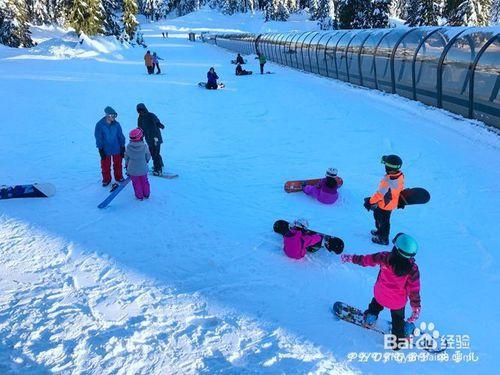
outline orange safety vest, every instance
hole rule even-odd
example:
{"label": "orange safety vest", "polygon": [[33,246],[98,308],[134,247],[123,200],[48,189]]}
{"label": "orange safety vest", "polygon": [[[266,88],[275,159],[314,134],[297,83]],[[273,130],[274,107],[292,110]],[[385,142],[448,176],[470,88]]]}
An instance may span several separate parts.
{"label": "orange safety vest", "polygon": [[398,204],[399,197],[401,192],[404,188],[404,175],[400,170],[397,174],[386,174],[382,179],[379,185],[378,190],[374,193],[370,199],[370,204],[377,204],[380,209],[391,211],[397,208]]}

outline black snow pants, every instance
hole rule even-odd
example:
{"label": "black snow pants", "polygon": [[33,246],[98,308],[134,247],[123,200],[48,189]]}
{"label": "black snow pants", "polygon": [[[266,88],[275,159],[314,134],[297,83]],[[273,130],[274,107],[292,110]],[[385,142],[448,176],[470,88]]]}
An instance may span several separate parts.
{"label": "black snow pants", "polygon": [[373,213],[375,221],[375,225],[377,230],[377,234],[379,238],[383,239],[388,241],[390,232],[390,217],[392,211],[380,209],[381,208],[377,208],[373,210]]}
{"label": "black snow pants", "polygon": [[263,74],[264,74],[264,67],[265,63],[261,63],[260,66],[260,73]]}
{"label": "black snow pants", "polygon": [[156,146],[153,142],[152,144],[148,144],[148,145],[151,155],[153,162],[153,171],[157,172],[161,172],[164,165],[163,162],[162,158],[160,154],[161,143],[157,145]]}
{"label": "black snow pants", "polygon": [[[405,312],[404,306],[402,309],[395,310],[391,310],[392,328],[392,334],[396,336],[398,339],[405,338],[404,326],[405,322],[404,318]],[[371,298],[373,299],[369,305],[368,310],[364,313],[368,313],[378,317],[379,313],[385,308],[377,302],[375,298]]]}

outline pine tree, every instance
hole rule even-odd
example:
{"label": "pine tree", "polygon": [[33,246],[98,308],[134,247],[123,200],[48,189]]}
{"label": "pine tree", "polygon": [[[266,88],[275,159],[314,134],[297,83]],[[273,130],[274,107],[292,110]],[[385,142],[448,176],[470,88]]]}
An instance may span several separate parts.
{"label": "pine tree", "polygon": [[335,5],[333,0],[318,0],[317,8],[314,14],[312,19],[317,20],[321,30],[328,30],[337,28],[337,24],[335,18]]}
{"label": "pine tree", "polygon": [[309,0],[308,5],[308,11],[310,16],[310,20],[317,20],[318,8],[318,0]]}
{"label": "pine tree", "polygon": [[407,11],[406,13],[407,5],[408,1],[412,1],[410,0],[393,0],[390,7],[391,11],[390,10],[391,15],[400,19],[406,20],[407,18]]}
{"label": "pine tree", "polygon": [[447,19],[447,24],[454,26],[485,26],[489,24],[491,7],[491,0],[447,0],[445,5],[444,14]]}
{"label": "pine tree", "polygon": [[122,19],[123,27],[123,31],[126,35],[128,40],[131,41],[133,40],[137,30],[138,22],[135,15],[137,14],[138,10],[138,6],[136,0],[123,0],[123,14]]}
{"label": "pine tree", "polygon": [[500,0],[494,0],[492,5],[491,12],[491,22],[494,24],[499,24],[500,22]]}
{"label": "pine tree", "polygon": [[434,0],[408,0],[406,11],[407,13],[407,18],[405,24],[406,24],[412,27],[417,26],[434,26],[438,25],[438,19],[440,15],[440,6],[438,1]]}
{"label": "pine tree", "polygon": [[117,37],[119,36],[121,31],[118,23],[116,20],[116,12],[119,8],[117,0],[101,0],[101,4],[100,9],[103,16],[102,22],[103,24],[103,30],[105,35],[113,35]]}
{"label": "pine tree", "polygon": [[84,33],[90,36],[97,35],[103,31],[103,16],[101,12],[100,4],[100,0],[75,0],[68,16],[68,24],[75,29],[78,34]]}
{"label": "pine tree", "polygon": [[265,10],[264,8],[265,21],[271,21],[269,20],[278,21],[287,21],[290,15],[284,0],[270,0],[267,4]]}
{"label": "pine tree", "polygon": [[371,7],[371,0],[339,0],[337,6],[337,15],[338,27],[341,29],[357,29],[370,28],[372,16]]}
{"label": "pine tree", "polygon": [[391,0],[372,0],[367,10],[369,14],[368,23],[368,28],[384,28],[388,27],[388,21],[389,11]]}
{"label": "pine tree", "polygon": [[0,7],[0,43],[12,47],[30,47],[34,46],[28,24],[28,13],[25,2],[22,0],[6,0]]}

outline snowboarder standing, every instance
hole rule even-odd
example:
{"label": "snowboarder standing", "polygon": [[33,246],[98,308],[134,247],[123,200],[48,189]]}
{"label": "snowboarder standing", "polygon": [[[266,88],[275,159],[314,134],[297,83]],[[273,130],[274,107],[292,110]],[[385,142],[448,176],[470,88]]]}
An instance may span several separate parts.
{"label": "snowboarder standing", "polygon": [[157,56],[156,52],[153,52],[152,60],[153,62],[153,73],[156,66],[157,70],[156,74],[161,74],[161,71],[159,65],[159,60],[163,60],[163,59]]}
{"label": "snowboarder standing", "polygon": [[259,61],[260,67],[260,73],[263,74],[264,74],[264,66],[267,61],[267,60],[264,54],[258,51],[256,59],[260,60]]}
{"label": "snowboarder standing", "polygon": [[374,288],[374,296],[368,308],[364,314],[365,323],[369,326],[375,325],[378,315],[385,307],[391,310],[392,324],[392,334],[396,336],[399,342],[406,337],[405,326],[405,306],[408,298],[413,313],[407,322],[412,323],[418,319],[421,311],[420,284],[420,273],[414,258],[418,250],[418,243],[410,236],[400,232],[393,240],[394,247],[391,252],[381,252],[368,255],[354,255],[344,254],[340,256],[343,263],[353,263],[365,267],[381,266]]}
{"label": "snowboarder standing", "polygon": [[315,198],[320,202],[326,204],[333,204],[338,198],[338,191],[337,193],[338,186],[336,178],[338,171],[334,168],[329,168],[326,172],[326,177],[322,179],[315,185],[306,185],[303,189],[304,193]]}
{"label": "snowboarder standing", "polygon": [[145,65],[147,69],[148,74],[153,74],[154,72],[153,56],[151,54],[149,50],[148,50],[144,56]]}
{"label": "snowboarder standing", "polygon": [[243,64],[245,63],[243,58],[240,53],[237,54],[236,63],[239,64]]}
{"label": "snowboarder standing", "polygon": [[376,192],[371,197],[365,198],[364,206],[368,211],[373,210],[376,229],[371,231],[372,236],[372,242],[384,245],[388,245],[388,240],[390,232],[390,220],[391,212],[398,207],[399,196],[404,187],[404,176],[400,169],[402,165],[402,161],[400,157],[396,155],[384,155],[381,162],[385,165],[386,174],[382,179]]}
{"label": "snowboarder standing", "polygon": [[207,73],[207,81],[206,88],[209,89],[218,89],[218,86],[217,81],[219,78],[213,67],[211,67]]}
{"label": "snowboarder standing", "polygon": [[337,254],[342,253],[344,245],[342,240],[336,237],[324,236],[308,231],[308,222],[304,219],[297,219],[291,224],[283,220],[279,220],[275,222],[273,230],[277,233],[283,235],[284,245],[284,252],[289,258],[299,259],[303,258],[307,252],[317,252],[324,244],[328,243],[327,248],[329,251],[333,251]]}
{"label": "snowboarder standing", "polygon": [[123,134],[122,129],[118,121],[116,121],[117,113],[112,107],[108,106],[105,109],[105,116],[96,124],[94,133],[98,150],[101,158],[102,183],[103,187],[109,185],[111,181],[111,161],[113,161],[113,169],[115,181],[119,182],[123,181],[122,163],[122,159],[124,155],[125,147],[125,138]]}
{"label": "snowboarder standing", "polygon": [[125,159],[127,173],[131,178],[135,195],[138,200],[148,199],[150,195],[150,185],[148,179],[148,166],[147,164],[151,158],[151,155],[147,145],[143,141],[143,132],[140,128],[136,128],[129,133],[130,143],[126,146]]}
{"label": "snowboarder standing", "polygon": [[147,144],[153,160],[153,175],[158,176],[162,176],[163,161],[160,152],[161,145],[163,141],[160,129],[164,129],[165,127],[154,113],[148,111],[144,103],[139,103],[136,107],[138,114],[138,126],[143,132]]}

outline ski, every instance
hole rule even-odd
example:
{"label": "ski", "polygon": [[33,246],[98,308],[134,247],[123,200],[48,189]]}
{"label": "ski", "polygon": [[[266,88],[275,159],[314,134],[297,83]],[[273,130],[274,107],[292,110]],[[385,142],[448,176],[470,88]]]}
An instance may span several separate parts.
{"label": "ski", "polygon": [[128,176],[124,181],[118,184],[118,186],[113,185],[110,191],[110,193],[106,199],[97,206],[101,209],[107,207],[114,198],[126,187],[131,180],[130,176]]}

